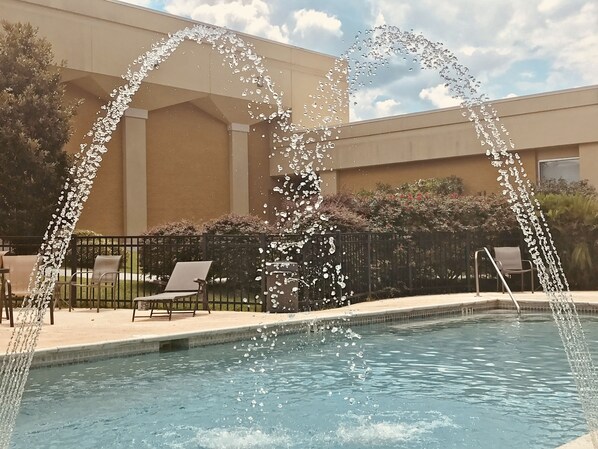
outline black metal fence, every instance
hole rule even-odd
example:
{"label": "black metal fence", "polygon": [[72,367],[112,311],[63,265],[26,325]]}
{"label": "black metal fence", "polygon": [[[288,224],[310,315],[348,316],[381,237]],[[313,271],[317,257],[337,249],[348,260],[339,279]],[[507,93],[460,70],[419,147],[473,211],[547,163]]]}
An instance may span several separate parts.
{"label": "black metal fence", "polygon": [[[175,236],[111,236],[91,237],[73,236],[61,272],[61,280],[69,279],[76,272],[92,269],[95,257],[101,254],[122,254],[123,262],[119,284],[115,292],[100,292],[100,307],[130,308],[134,297],[156,293],[160,287],[156,281],[167,279],[177,261],[213,260],[208,281],[209,304],[213,310],[266,311],[266,262],[277,260],[291,260],[299,263],[299,306],[301,310],[311,310],[368,300],[399,296],[475,291],[474,252],[484,246],[523,246],[520,235],[481,235],[470,233],[424,233],[406,236],[390,233],[335,233],[313,236],[281,235],[219,235]],[[30,237],[2,237],[0,241],[0,250],[8,250],[14,253],[35,253],[42,239]],[[91,307],[92,298],[84,287],[69,291],[64,287],[60,293],[63,298],[70,297],[77,307]],[[496,289],[495,276],[489,263],[483,262],[480,271],[482,289]],[[81,274],[79,281],[86,281],[87,277]]]}

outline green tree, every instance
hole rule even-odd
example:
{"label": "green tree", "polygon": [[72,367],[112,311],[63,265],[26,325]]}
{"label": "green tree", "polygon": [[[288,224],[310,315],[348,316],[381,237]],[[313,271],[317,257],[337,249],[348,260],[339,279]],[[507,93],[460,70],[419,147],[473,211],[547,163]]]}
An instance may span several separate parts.
{"label": "green tree", "polygon": [[598,284],[595,273],[595,268],[598,261],[598,201],[595,197],[579,194],[572,195],[568,194],[541,194],[537,197],[544,212],[549,225],[566,274],[571,287],[575,289],[595,289]]}
{"label": "green tree", "polygon": [[37,36],[37,29],[28,24],[12,24],[2,21],[0,32],[0,180],[0,235],[42,235],[56,206],[59,194],[68,172],[68,157],[63,147],[70,137],[70,119],[73,115],[74,105],[64,105],[64,87],[61,83],[59,71],[53,63],[53,53],[49,42]]}

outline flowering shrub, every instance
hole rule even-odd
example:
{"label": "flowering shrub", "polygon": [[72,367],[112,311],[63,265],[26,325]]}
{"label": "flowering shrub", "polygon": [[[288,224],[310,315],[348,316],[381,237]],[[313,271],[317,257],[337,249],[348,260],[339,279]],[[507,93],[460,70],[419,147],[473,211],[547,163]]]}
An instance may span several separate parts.
{"label": "flowering shrub", "polygon": [[568,280],[573,289],[593,289],[598,288],[598,282],[595,276],[595,265],[598,261],[598,191],[586,180],[570,182],[563,179],[544,181],[536,187],[536,196],[545,215],[552,234]]}
{"label": "flowering shrub", "polygon": [[[404,191],[383,186],[371,191],[363,191],[351,198],[346,194],[337,195],[326,200],[332,204],[342,204],[364,219],[369,223],[369,230],[376,232],[396,233],[400,244],[395,247],[395,254],[378,255],[378,265],[390,264],[392,260],[419,261],[410,267],[415,276],[424,279],[431,284],[435,281],[458,278],[465,272],[471,262],[464,259],[462,254],[486,245],[491,246],[502,240],[505,233],[517,233],[519,228],[515,216],[504,197],[496,195],[484,196],[461,196],[455,192],[448,194],[428,193]],[[452,241],[450,233],[465,232],[471,233],[470,248],[466,248],[466,241],[462,241],[463,246],[459,248],[446,246],[445,242]],[[436,260],[430,255],[445,247],[444,256]],[[438,241],[434,242],[424,235],[432,232]]]}
{"label": "flowering shrub", "polygon": [[[263,254],[260,252],[262,244],[259,234],[268,234],[274,232],[274,227],[255,216],[249,215],[227,214],[205,223],[202,230],[208,240],[208,245],[210,249],[208,256],[213,262],[211,270],[212,275],[220,279],[225,279],[229,286],[244,292],[243,296],[248,294],[247,290],[255,290],[252,294],[258,293],[261,284],[257,280],[261,272]],[[226,251],[230,246],[231,241],[235,243],[235,252]]]}
{"label": "flowering shrub", "polygon": [[573,289],[595,289],[598,285],[595,274],[595,265],[598,261],[598,199],[592,196],[559,194],[539,194],[537,197],[546,218],[552,234],[568,280]]}
{"label": "flowering shrub", "polygon": [[396,188],[396,193],[408,193],[415,194],[420,193],[424,194],[449,195],[453,194],[462,195],[464,191],[464,187],[462,179],[453,175],[445,178],[433,178],[423,179],[410,183],[404,183]]}
{"label": "flowering shrub", "polygon": [[300,223],[294,226],[295,232],[302,233],[309,229],[318,234],[324,234],[333,233],[339,231],[344,233],[357,232],[365,232],[369,230],[370,225],[367,219],[363,216],[355,212],[348,207],[339,202],[330,201],[323,201],[321,206],[312,214],[303,216]]}
{"label": "flowering shrub", "polygon": [[404,235],[408,235],[416,232],[445,231],[449,232],[470,231],[478,231],[488,233],[493,233],[516,230],[518,226],[514,215],[510,209],[505,198],[497,195],[481,196],[459,196],[455,194],[448,195],[399,193],[391,194],[377,191],[371,192],[362,192],[359,196],[360,203],[359,210],[367,210],[365,218],[369,221],[371,230],[381,232],[394,232]]}
{"label": "flowering shrub", "polygon": [[536,193],[539,195],[555,194],[560,195],[579,195],[589,197],[597,197],[598,193],[595,187],[589,184],[588,180],[584,180],[573,182],[569,182],[561,178],[557,180],[547,180],[536,186]]}
{"label": "flowering shrub", "polygon": [[179,221],[166,223],[161,225],[155,226],[147,231],[142,235],[149,236],[170,236],[193,235],[197,235],[201,233],[201,229],[198,225],[187,220],[184,219]]}
{"label": "flowering shrub", "polygon": [[[122,259],[121,266],[125,264],[128,253],[125,249],[116,245],[111,245],[109,239],[103,238],[102,234],[89,230],[75,230],[72,234],[76,237],[81,237],[78,244],[76,254],[77,256],[76,265],[78,269],[90,269],[94,267],[95,260],[98,255],[122,255]],[[68,248],[65,258],[65,262],[69,265],[72,261],[72,247]]]}
{"label": "flowering shrub", "polygon": [[223,235],[226,234],[249,234],[270,233],[274,231],[274,229],[271,225],[255,216],[251,215],[239,215],[231,213],[206,222],[201,229],[202,233]]}
{"label": "flowering shrub", "polygon": [[161,225],[152,228],[142,235],[146,237],[144,244],[141,247],[139,256],[141,265],[144,273],[154,275],[162,279],[166,279],[171,273],[177,261],[189,261],[202,260],[201,233],[201,228],[197,225],[187,220],[179,220],[181,221],[172,222]]}

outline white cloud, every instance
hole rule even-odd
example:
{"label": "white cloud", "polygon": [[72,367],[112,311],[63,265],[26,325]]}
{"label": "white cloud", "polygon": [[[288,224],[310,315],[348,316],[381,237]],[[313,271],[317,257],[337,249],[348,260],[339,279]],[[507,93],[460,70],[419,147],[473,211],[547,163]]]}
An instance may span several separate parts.
{"label": "white cloud", "polygon": [[595,30],[598,19],[598,5],[594,2],[586,2],[579,11],[562,18],[552,18],[546,21],[545,29],[533,31],[530,37],[531,44],[538,47],[538,52],[544,57],[552,60],[553,72],[576,72],[583,81],[590,84],[598,83],[598,35]]}
{"label": "white cloud", "polygon": [[[594,0],[502,0],[498,2],[487,0],[453,0],[449,2],[426,0],[399,2],[395,0],[367,0],[348,2],[341,6],[336,2],[318,2],[312,0],[159,0],[127,0],[132,3],[153,7],[160,3],[167,12],[318,51],[340,55],[351,45],[353,39],[343,40],[373,26],[385,24],[413,31],[434,42],[442,42],[445,48],[455,53],[461,63],[469,67],[470,73],[482,83],[481,90],[493,98],[503,98],[508,94],[523,95],[598,83],[598,34],[595,27],[598,22],[598,3]],[[414,71],[406,79],[403,73],[392,68],[394,74],[377,77],[370,86],[380,88],[375,99],[363,98],[355,109],[358,118],[379,117],[385,110],[391,113],[426,109],[432,103],[446,105],[434,88],[441,80],[432,80],[423,72]],[[401,98],[401,102],[392,102],[391,98]]]}
{"label": "white cloud", "polygon": [[412,8],[410,5],[405,2],[398,3],[398,2],[390,0],[368,0],[367,3],[369,3],[371,14],[370,22],[368,26],[373,27],[385,24],[397,26],[401,27],[401,26],[410,15]]}
{"label": "white cloud", "polygon": [[395,99],[387,96],[384,89],[376,88],[364,88],[355,92],[351,99],[350,112],[351,121],[357,121],[391,116],[400,114],[405,112],[401,107],[401,103]]}
{"label": "white cloud", "polygon": [[542,13],[545,13],[554,11],[557,9],[564,3],[563,0],[542,0],[538,6],[538,11]]}
{"label": "white cloud", "polygon": [[310,9],[300,9],[302,10],[295,11],[293,15],[296,22],[293,32],[299,34],[302,38],[311,33],[325,32],[340,37],[343,35],[341,28],[342,22],[335,16],[331,16],[323,12]]}
{"label": "white cloud", "polygon": [[172,14],[190,17],[195,20],[235,30],[285,43],[290,40],[287,25],[274,25],[271,20],[271,11],[267,2],[262,0],[235,0],[231,1],[219,0],[209,2],[202,0],[166,0],[165,10]]}
{"label": "white cloud", "polygon": [[460,100],[452,97],[448,88],[444,84],[440,84],[433,87],[422,89],[419,94],[419,97],[423,100],[427,100],[431,102],[435,107],[440,108],[444,108],[448,107],[459,106],[461,102]]}
{"label": "white cloud", "polygon": [[[598,83],[598,34],[595,30],[598,22],[598,3],[594,0],[504,0],[497,2],[474,0],[455,0],[451,2],[439,2],[435,0],[421,0],[398,6],[396,0],[368,0],[371,17],[370,21],[379,25],[384,23],[420,33],[429,40],[442,42],[447,49],[455,53],[461,62],[471,69],[470,73],[482,82],[482,90],[494,97],[517,91],[518,95],[566,88],[575,85]],[[534,69],[534,82],[522,82],[524,72],[530,72],[530,66]]]}
{"label": "white cloud", "polygon": [[135,5],[146,7],[150,7],[152,3],[152,0],[121,0],[121,1]]}

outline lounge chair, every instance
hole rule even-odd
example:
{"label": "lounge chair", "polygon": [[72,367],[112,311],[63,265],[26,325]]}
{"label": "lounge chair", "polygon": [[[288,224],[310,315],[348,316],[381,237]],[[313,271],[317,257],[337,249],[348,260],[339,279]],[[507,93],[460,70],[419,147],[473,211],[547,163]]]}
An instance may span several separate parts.
{"label": "lounge chair", "polygon": [[[38,255],[19,255],[11,256],[3,255],[2,260],[3,268],[8,269],[8,273],[5,274],[4,297],[6,304],[8,318],[10,322],[10,326],[14,328],[14,323],[13,302],[15,298],[27,298],[30,294],[30,281],[36,270]],[[50,323],[54,325],[53,303],[51,300],[50,305]],[[1,322],[1,312],[0,314],[0,324]]]}
{"label": "lounge chair", "polygon": [[[517,274],[521,274],[521,284],[522,292],[524,289],[524,273],[530,273],[531,285],[531,291],[534,292],[534,273],[535,269],[531,261],[522,259],[520,249],[517,245],[516,247],[494,247],[495,256],[495,260],[502,274],[505,278]],[[504,287],[501,283],[503,294],[504,292]],[[523,267],[525,263],[527,267]]]}
{"label": "lounge chair", "polygon": [[[198,309],[200,296],[202,298],[203,310],[210,312],[207,295],[206,280],[212,261],[196,261],[192,262],[177,262],[163,292],[159,294],[142,297],[138,297],[133,300],[133,312],[132,321],[134,321],[136,315],[136,311],[140,304],[146,304],[150,312],[149,317],[158,316],[168,316],[170,321],[172,318],[172,313],[192,313],[195,317],[195,313]],[[195,297],[192,310],[172,310],[178,301]],[[162,310],[156,311],[157,305],[162,305]]]}
{"label": "lounge chair", "polygon": [[122,259],[122,255],[99,255],[95,257],[93,269],[89,270],[77,271],[71,275],[70,281],[57,283],[61,286],[70,287],[71,296],[69,300],[69,312],[72,307],[72,292],[77,289],[85,289],[92,292],[92,308],[95,301],[95,292],[98,291],[97,300],[97,311],[99,314],[101,290],[112,290],[113,306],[116,309],[114,298],[119,279],[119,270]]}

